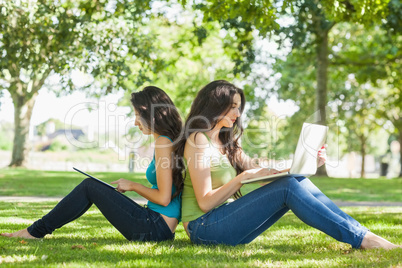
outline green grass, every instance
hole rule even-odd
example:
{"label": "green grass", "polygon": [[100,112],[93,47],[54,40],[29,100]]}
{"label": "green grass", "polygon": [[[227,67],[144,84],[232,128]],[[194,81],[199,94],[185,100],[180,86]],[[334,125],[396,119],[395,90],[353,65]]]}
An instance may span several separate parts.
{"label": "green grass", "polygon": [[371,201],[402,202],[402,179],[387,179],[383,178],[375,179],[365,179],[343,178],[319,178],[313,177],[312,180],[317,187],[333,200],[354,201]]}
{"label": "green grass", "polygon": [[[284,217],[250,244],[235,247],[225,246],[199,246],[191,244],[182,226],[178,227],[175,241],[156,243],[129,242],[105,219],[96,207],[92,207],[85,215],[73,222],[66,225],[44,239],[32,240],[0,237],[0,267],[137,267],[141,266],[166,267],[295,267],[402,267],[402,248],[390,251],[378,250],[352,250],[350,245],[338,242],[326,235],[304,224],[291,213],[287,213]],[[0,195],[19,195],[64,196],[83,179],[77,172],[56,172],[0,169]],[[375,180],[314,178],[314,182],[332,198],[345,201],[401,201],[401,180]],[[350,214],[371,230],[397,244],[402,244],[402,207],[346,207],[345,211]],[[26,227],[49,211],[57,202],[26,203],[22,202],[0,202],[0,232],[12,232]],[[93,173],[108,182],[122,177],[145,183],[144,174],[110,173]],[[249,191],[257,185],[248,185],[244,192]]]}
{"label": "green grass", "polygon": [[[0,171],[0,196],[32,196],[55,197],[62,197],[66,195],[86,177],[75,171],[68,172],[60,171],[46,171],[36,170],[14,169],[4,169]],[[91,172],[89,173],[107,182],[111,182],[123,178],[131,180],[150,186],[145,177],[145,173],[129,173],[99,172]],[[139,197],[139,195],[133,192],[130,192],[126,194],[130,197]]]}
{"label": "green grass", "polygon": [[[47,171],[16,169],[2,169],[0,172],[0,196],[39,196],[62,197],[66,195],[78,184],[83,180],[84,176],[74,171],[69,172],[55,171]],[[313,177],[312,180],[323,192],[333,200],[354,201],[371,201],[394,202],[402,202],[402,179],[371,179],[329,178]],[[90,172],[95,176],[108,182],[123,178],[129,179],[149,186],[144,173],[124,173],[102,172]],[[243,187],[242,192],[244,194],[260,186],[256,184],[251,184]],[[126,193],[131,197],[140,197],[135,193]]]}
{"label": "green grass", "polygon": [[[2,267],[41,267],[45,266],[50,267],[127,267],[150,266],[173,267],[243,267],[247,266],[284,267],[388,267],[402,265],[402,248],[390,251],[378,250],[351,250],[349,245],[338,242],[324,234],[307,226],[300,221],[291,213],[286,214],[282,219],[250,244],[235,247],[225,246],[197,246],[190,243],[181,224],[178,228],[174,242],[150,243],[130,242],[125,240],[104,218],[96,208],[91,208],[85,215],[73,222],[57,230],[52,234],[41,240],[26,240],[15,238],[0,238],[0,260]],[[402,244],[402,207],[394,208],[348,208],[345,210],[373,231],[396,243]],[[30,223],[51,209],[55,204],[54,202],[32,203],[10,203],[0,202],[1,215],[0,220],[0,231],[12,231],[24,228]]]}

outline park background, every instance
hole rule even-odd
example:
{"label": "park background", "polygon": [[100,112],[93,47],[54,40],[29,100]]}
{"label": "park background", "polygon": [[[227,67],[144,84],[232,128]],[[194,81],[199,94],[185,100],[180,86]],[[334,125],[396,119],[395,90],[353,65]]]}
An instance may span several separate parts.
{"label": "park background", "polygon": [[[121,171],[128,168],[129,153],[135,154],[136,170],[141,171],[147,166],[139,158],[150,158],[149,140],[139,137],[139,133],[133,127],[134,120],[129,95],[147,85],[155,85],[167,91],[185,118],[195,94],[202,86],[215,79],[226,79],[243,88],[248,101],[244,118],[245,134],[241,145],[250,156],[284,161],[291,158],[303,122],[326,124],[330,127],[328,173],[335,177],[377,177],[381,175],[390,178],[400,176],[402,123],[401,114],[400,74],[401,66],[400,1],[381,2],[366,6],[361,3],[354,6],[332,7],[330,2],[298,1],[268,3],[228,2],[224,4],[213,1],[197,4],[179,2],[149,1],[132,9],[133,2],[122,3],[113,1],[97,4],[81,1],[70,5],[50,2],[23,1],[14,3],[2,1],[2,36],[0,119],[0,166],[25,166],[36,169],[71,170],[72,165],[85,162],[87,171]],[[18,14],[19,7],[27,13]]]}
{"label": "park background", "polygon": [[[18,195],[62,196],[66,190],[58,183],[56,192],[24,191],[29,187],[51,182],[66,176],[69,187],[76,183],[71,172],[73,165],[90,172],[110,172],[99,176],[130,176],[127,171],[132,171],[134,178],[143,179],[143,172],[152,158],[152,138],[143,136],[134,127],[134,115],[129,101],[131,92],[137,91],[148,85],[155,85],[165,90],[173,100],[184,119],[197,92],[207,83],[216,79],[225,79],[244,89],[247,101],[243,122],[245,129],[242,146],[250,156],[266,160],[273,166],[289,166],[303,122],[329,125],[328,150],[329,162],[317,173],[324,182],[336,184],[343,200],[376,201],[400,202],[401,187],[402,99],[401,91],[402,49],[402,4],[400,0],[380,1],[233,1],[129,1],[49,1],[0,1],[0,179],[19,181],[20,189],[3,182],[1,195]],[[389,212],[387,217],[400,226],[400,219]],[[381,188],[392,188],[381,190],[377,197],[372,193]],[[370,187],[364,190],[356,189],[357,185]],[[11,215],[20,212],[17,205]],[[41,170],[54,172],[40,174]],[[362,177],[366,180],[349,180]],[[386,213],[384,209],[374,213]]]}

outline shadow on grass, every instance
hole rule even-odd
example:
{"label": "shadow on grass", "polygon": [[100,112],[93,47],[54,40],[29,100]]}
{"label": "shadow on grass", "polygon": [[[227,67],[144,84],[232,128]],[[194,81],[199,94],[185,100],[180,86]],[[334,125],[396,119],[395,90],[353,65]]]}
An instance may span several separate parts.
{"label": "shadow on grass", "polygon": [[[146,266],[181,267],[185,266],[204,267],[248,267],[259,266],[282,267],[337,267],[342,266],[365,267],[388,267],[401,265],[402,255],[402,249],[390,251],[378,250],[363,251],[359,250],[352,250],[350,246],[336,241],[330,237],[304,224],[291,213],[287,214],[273,226],[254,241],[247,245],[240,245],[235,247],[222,245],[216,246],[207,246],[193,245],[188,239],[182,226],[178,227],[175,241],[167,241],[159,243],[149,242],[145,243],[128,241],[112,227],[94,206],[84,216],[56,231],[45,239],[33,240],[0,237],[0,259],[3,267],[13,266],[40,267],[46,266],[59,267],[63,266],[72,267],[131,267]],[[345,208],[346,212],[350,214],[357,219],[364,225],[395,243],[402,244],[402,208],[394,207],[392,208]],[[0,232],[7,231],[13,231],[24,228],[31,222],[51,209],[57,203],[53,202],[39,203],[0,203]]]}
{"label": "shadow on grass", "polygon": [[[217,267],[229,266],[233,267],[256,266],[268,266],[283,267],[287,266],[308,267],[320,266],[321,267],[357,266],[366,267],[387,267],[398,264],[402,254],[402,250],[395,250],[390,253],[382,250],[368,251],[339,249],[335,250],[322,249],[323,244],[313,245],[302,245],[280,244],[268,246],[262,246],[258,243],[253,245],[232,247],[228,246],[202,246],[192,245],[188,240],[178,239],[173,242],[149,243],[129,242],[114,238],[96,238],[92,239],[84,238],[74,238],[70,239],[53,237],[55,238],[36,241],[30,241],[23,245],[18,245],[19,239],[10,239],[17,245],[9,256],[21,256],[20,259],[16,258],[12,264],[18,264],[22,266],[41,266],[45,264],[52,266],[93,266],[109,267],[138,266],[162,266],[167,267],[171,266],[182,267],[187,266],[204,267],[208,266]],[[28,256],[25,261],[22,256]],[[5,249],[2,245],[1,250]]]}

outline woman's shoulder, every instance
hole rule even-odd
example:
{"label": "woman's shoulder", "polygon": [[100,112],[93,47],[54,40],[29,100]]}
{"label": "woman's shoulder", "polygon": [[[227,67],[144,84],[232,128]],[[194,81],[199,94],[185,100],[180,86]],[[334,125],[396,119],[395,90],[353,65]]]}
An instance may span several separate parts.
{"label": "woman's shoulder", "polygon": [[202,145],[209,144],[209,140],[204,132],[195,132],[191,134],[190,135],[188,138],[186,143],[191,142],[196,145]]}
{"label": "woman's shoulder", "polygon": [[173,150],[173,144],[171,140],[166,136],[159,136],[155,141],[155,155],[158,156],[162,155],[164,156],[171,153]]}
{"label": "woman's shoulder", "polygon": [[188,137],[185,146],[185,155],[188,155],[188,153],[192,154],[196,152],[205,152],[210,146],[210,145],[209,141],[204,132],[194,132]]}
{"label": "woman's shoulder", "polygon": [[169,137],[165,136],[161,136],[163,135],[159,136],[155,141],[155,144],[158,145],[171,145],[172,143],[172,141]]}

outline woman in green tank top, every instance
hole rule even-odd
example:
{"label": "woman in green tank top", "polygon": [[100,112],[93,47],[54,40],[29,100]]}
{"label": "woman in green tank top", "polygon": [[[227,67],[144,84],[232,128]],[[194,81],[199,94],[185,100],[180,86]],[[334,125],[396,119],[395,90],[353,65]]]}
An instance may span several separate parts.
{"label": "woman in green tank top", "polygon": [[[175,149],[176,159],[173,173],[179,176],[183,175],[184,184],[182,196],[182,222],[192,242],[199,244],[226,244],[233,245],[249,243],[272,225],[288,211],[292,210],[294,214],[307,224],[320,230],[338,240],[349,244],[356,248],[383,248],[390,249],[398,247],[386,240],[371,233],[357,221],[341,210],[314,185],[308,178],[288,176],[261,187],[244,196],[239,193],[243,180],[269,175],[280,172],[278,170],[258,167],[241,149],[239,142],[242,132],[240,117],[244,109],[245,99],[243,91],[227,81],[221,80],[209,83],[198,94],[193,103],[185,124],[183,139],[178,142]],[[321,148],[317,156],[319,166],[323,165],[326,159],[325,148]],[[233,196],[237,199],[232,202],[225,202]]]}

